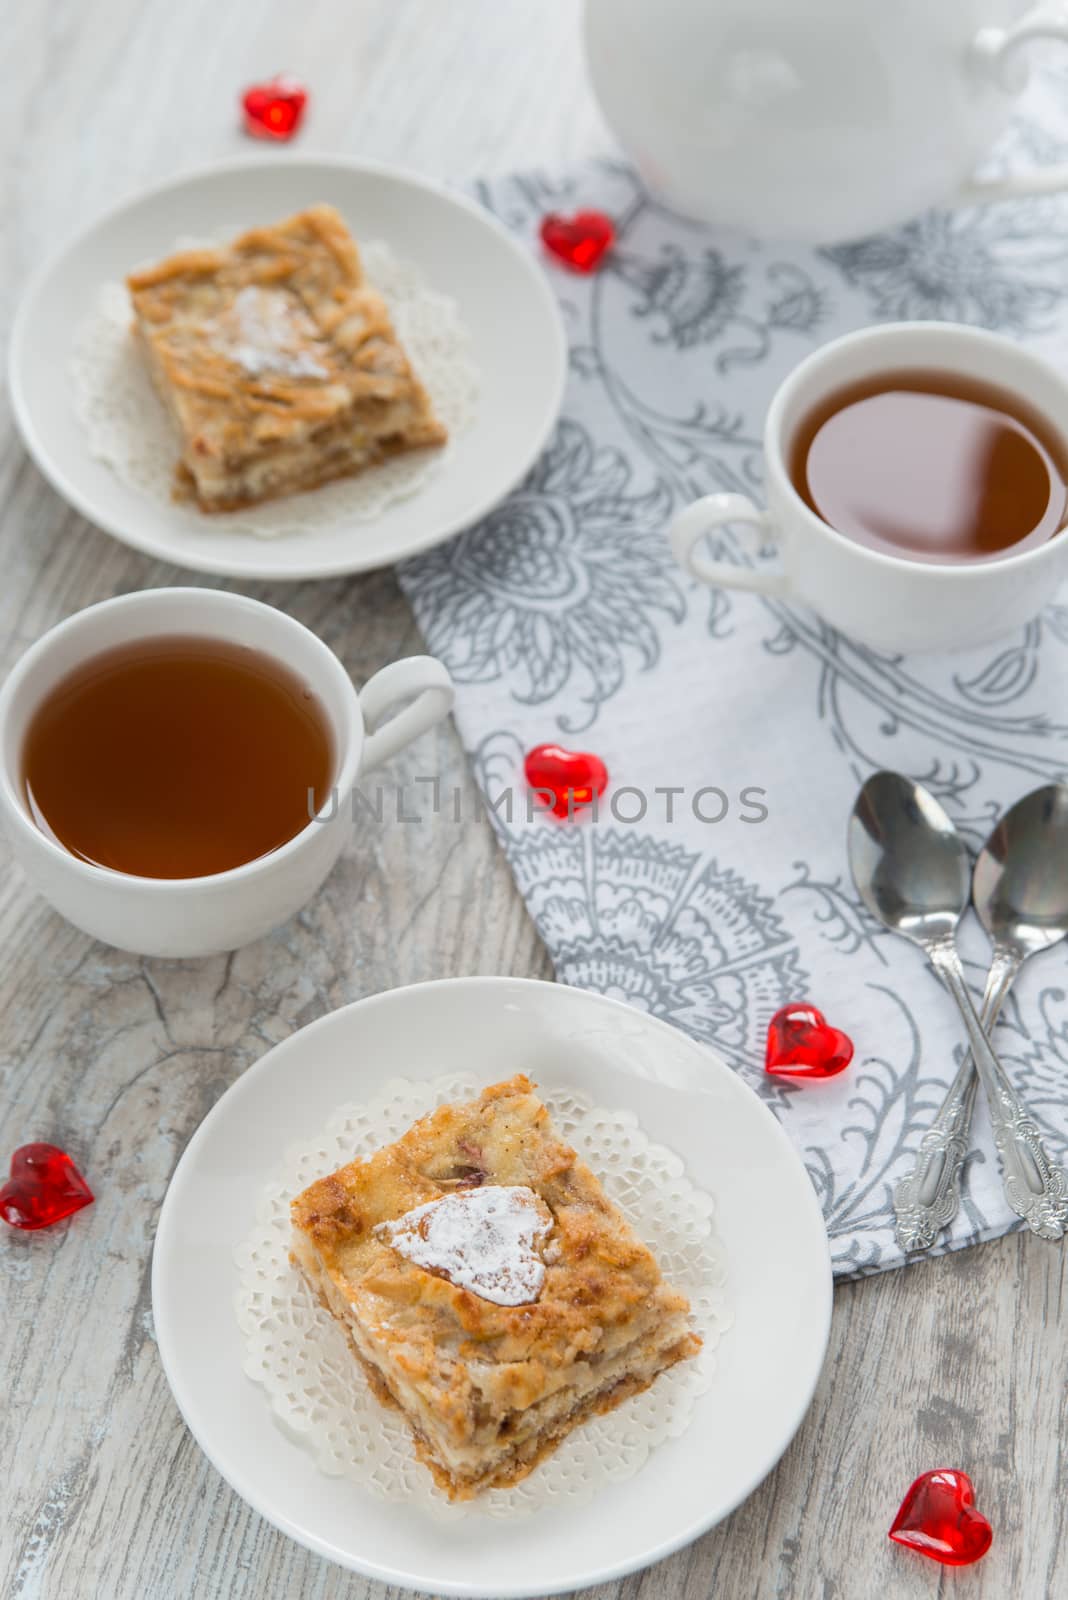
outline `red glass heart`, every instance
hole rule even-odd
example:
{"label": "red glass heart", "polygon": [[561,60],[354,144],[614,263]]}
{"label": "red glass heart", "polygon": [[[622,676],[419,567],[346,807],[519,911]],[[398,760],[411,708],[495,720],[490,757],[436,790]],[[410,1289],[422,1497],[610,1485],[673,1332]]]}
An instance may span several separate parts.
{"label": "red glass heart", "polygon": [[953,1469],[938,1469],[921,1474],[909,1488],[889,1532],[889,1538],[945,1565],[962,1567],[978,1560],[989,1550],[993,1537],[992,1527],[986,1517],[975,1508],[973,1484],[966,1473]]}
{"label": "red glass heart", "polygon": [[847,1068],[854,1054],[854,1045],[846,1034],[828,1024],[820,1010],[806,1003],[794,1003],[783,1007],[775,1013],[769,1025],[766,1046],[765,1069],[769,1074],[810,1078],[828,1078]]}
{"label": "red glass heart", "polygon": [[560,817],[571,815],[579,808],[592,804],[595,798],[603,794],[608,782],[608,772],[600,758],[590,752],[574,752],[553,744],[542,744],[531,749],[525,759],[525,773],[528,783],[538,799]]}
{"label": "red glass heart", "polygon": [[307,102],[307,91],[289,76],[281,75],[266,83],[250,87],[243,95],[242,102],[246,132],[254,137],[282,141],[290,140],[297,131]]}
{"label": "red glass heart", "polygon": [[569,218],[554,213],[546,216],[540,226],[540,236],[545,249],[572,270],[581,273],[592,273],[615,241],[615,229],[612,219],[604,213],[596,210],[581,210]]}
{"label": "red glass heart", "polygon": [[49,1226],[93,1202],[94,1196],[84,1178],[64,1151],[49,1143],[31,1143],[17,1149],[11,1159],[9,1181],[0,1188],[0,1215],[11,1227],[32,1231]]}

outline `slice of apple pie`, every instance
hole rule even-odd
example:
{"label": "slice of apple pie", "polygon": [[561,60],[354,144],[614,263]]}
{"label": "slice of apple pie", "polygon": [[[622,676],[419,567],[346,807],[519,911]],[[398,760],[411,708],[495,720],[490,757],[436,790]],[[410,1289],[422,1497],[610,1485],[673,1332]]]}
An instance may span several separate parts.
{"label": "slice of apple pie", "polygon": [[331,1313],[340,1321],[379,1399],[400,1407],[413,1433],[417,1453],[452,1499],[519,1481],[577,1425],[649,1386],[662,1371],[699,1350],[686,1299],[666,1286],[654,1258],[572,1148],[559,1139],[529,1080],[522,1075],[487,1089],[473,1102],[442,1106],[372,1158],[353,1162],[310,1186],[292,1204],[294,1260]]}
{"label": "slice of apple pie", "polygon": [[137,331],[156,387],[179,431],[182,448],[175,489],[207,511],[229,510],[309,489],[359,471],[400,452],[444,445],[447,436],[397,337],[383,298],[364,279],[358,250],[336,209],[320,204],[274,226],[252,229],[222,248],[184,251],[128,278]]}

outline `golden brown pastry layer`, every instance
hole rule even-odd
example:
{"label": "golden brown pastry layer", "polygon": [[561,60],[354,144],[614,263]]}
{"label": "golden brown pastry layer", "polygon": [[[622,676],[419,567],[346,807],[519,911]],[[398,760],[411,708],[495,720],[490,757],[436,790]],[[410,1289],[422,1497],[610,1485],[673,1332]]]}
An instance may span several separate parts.
{"label": "golden brown pastry layer", "polygon": [[[465,1498],[486,1487],[519,1481],[574,1426],[649,1384],[666,1367],[697,1352],[701,1342],[689,1329],[687,1300],[664,1284],[655,1260],[573,1150],[557,1136],[527,1077],[519,1076],[484,1091],[475,1101],[441,1107],[368,1161],[356,1161],[310,1186],[293,1203],[293,1258],[346,1331],[379,1396],[387,1395],[401,1408],[413,1431],[420,1456],[452,1498]],[[530,1188],[550,1211],[554,1223],[541,1251],[546,1271],[538,1299],[525,1305],[499,1305],[406,1258],[374,1232],[379,1225],[463,1187],[488,1184]]]}
{"label": "golden brown pastry layer", "polygon": [[384,300],[364,279],[358,251],[337,211],[321,204],[272,227],[250,230],[225,248],[185,251],[128,278],[137,332],[156,387],[180,432],[181,448],[177,488],[208,511],[227,510],[311,488],[404,451],[444,444],[447,436],[395,333]]}

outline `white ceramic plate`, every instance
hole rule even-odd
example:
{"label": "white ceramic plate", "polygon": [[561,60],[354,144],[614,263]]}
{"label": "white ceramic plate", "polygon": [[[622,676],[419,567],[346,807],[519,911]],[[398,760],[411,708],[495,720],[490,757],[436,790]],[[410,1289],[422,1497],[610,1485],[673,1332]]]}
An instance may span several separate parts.
{"label": "white ceramic plate", "polygon": [[[205,1118],[179,1163],[162,1207],[151,1277],[156,1331],[164,1368],[186,1422],[209,1458],[237,1492],[274,1525],[315,1552],[373,1578],[435,1594],[505,1600],[581,1589],[648,1565],[693,1540],[738,1505],[781,1457],[810,1403],[826,1349],[831,1301],[829,1254],[822,1216],[803,1165],[769,1111],[724,1063],[675,1029],[615,1001],[557,984],[471,977],[389,991],[328,1015],[277,1046],[239,1079]],[[572,1510],[555,1506],[515,1521],[473,1517],[444,1523],[407,1504],[387,1502],[346,1480],[322,1475],[309,1452],[274,1420],[265,1391],[242,1374],[242,1340],[233,1311],[238,1275],[232,1254],[253,1226],[258,1198],[292,1141],[315,1136],[337,1105],[372,1094],[390,1076],[430,1079],[456,1069],[472,1070],[488,1084],[523,1069],[540,1083],[578,1086],[600,1105],[633,1109],[648,1137],[674,1148],[717,1201],[717,1229],[728,1255],[734,1325],[717,1347],[717,1371],[685,1434],[658,1447],[638,1473]]]}
{"label": "white ceramic plate", "polygon": [[[540,264],[483,210],[455,193],[387,167],[338,159],[246,159],[189,175],[138,197],[108,214],[65,248],[31,283],[16,318],[10,351],[9,379],[15,418],[28,451],[57,490],[92,522],[145,553],[201,571],[241,578],[306,579],[370,570],[423,550],[478,520],[520,482],[545,443],[559,411],[566,372],[566,342],[556,306]],[[273,221],[320,200],[336,204],[358,240],[379,238],[419,268],[428,285],[454,298],[471,336],[471,353],[481,377],[477,419],[453,444],[440,470],[412,498],[396,502],[373,522],[337,524],[271,540],[221,528],[191,508],[157,503],[122,483],[109,467],[91,456],[70,396],[70,363],[78,329],[94,308],[101,284],[122,279],[133,266],[168,253],[180,237],[211,236],[220,230]]]}

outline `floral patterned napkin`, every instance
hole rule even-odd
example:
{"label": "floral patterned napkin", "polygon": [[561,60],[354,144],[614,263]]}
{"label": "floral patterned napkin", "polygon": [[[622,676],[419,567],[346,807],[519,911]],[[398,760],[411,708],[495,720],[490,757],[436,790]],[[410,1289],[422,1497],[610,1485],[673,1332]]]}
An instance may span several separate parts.
{"label": "floral patterned napkin", "polygon": [[[571,343],[571,378],[558,432],[524,485],[489,518],[400,573],[431,651],[445,659],[458,685],[456,719],[522,892],[563,981],[619,996],[709,1043],[764,1097],[799,1148],[823,1204],[839,1275],[901,1265],[889,1198],[954,1072],[962,1035],[953,1005],[916,951],[872,924],[851,885],[845,825],[859,782],[879,766],[895,767],[928,785],[977,848],[1003,808],[1032,787],[1068,774],[1068,606],[1053,604],[1025,630],[965,656],[905,658],[878,653],[835,633],[802,608],[778,599],[706,589],[682,579],[664,531],[674,507],[713,489],[760,493],[762,419],[775,385],[811,349],[843,331],[878,320],[945,318],[995,328],[1068,367],[1068,196],[924,216],[882,236],[822,250],[764,243],[686,222],[658,205],[626,166],[604,164],[558,176],[520,175],[478,185],[479,198],[534,249],[543,213],[595,205],[618,218],[618,246],[587,280],[548,265]],[[1003,1060],[1060,1159],[1068,1157],[1068,946],[1035,959],[1021,977],[996,1036]],[[790,1086],[762,1071],[767,1020],[783,1002],[808,998],[857,1043],[854,1065],[832,1081]],[[544,740],[596,751],[613,778],[596,820],[527,816],[522,754]],[[964,1247],[1017,1225],[1003,1200],[985,1112],[978,1113],[962,1208],[943,1246]],[[1024,163],[1068,157],[1068,77],[1048,73],[1035,86],[998,159]],[[982,989],[989,950],[972,917],[960,938],[972,987]]]}

